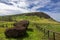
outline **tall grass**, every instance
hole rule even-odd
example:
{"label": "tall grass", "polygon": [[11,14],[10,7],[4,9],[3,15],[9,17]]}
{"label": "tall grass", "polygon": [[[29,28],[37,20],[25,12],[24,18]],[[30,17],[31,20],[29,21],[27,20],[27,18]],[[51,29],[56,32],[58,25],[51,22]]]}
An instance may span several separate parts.
{"label": "tall grass", "polygon": [[[56,31],[57,33],[57,31],[60,32],[60,23],[58,23],[50,19],[41,18],[36,16],[29,16],[21,15],[23,16],[11,17],[11,20],[13,21],[0,21],[0,40],[44,40],[42,39],[44,35],[44,33],[40,31],[36,28],[36,27],[34,23],[38,24],[40,27],[50,30]],[[27,30],[28,36],[29,37],[16,39],[13,38],[7,39],[5,35],[4,34],[4,33],[7,27],[8,28],[15,27],[12,25],[16,22],[21,21],[22,20],[29,20],[30,21],[29,28],[27,28],[31,30]]]}

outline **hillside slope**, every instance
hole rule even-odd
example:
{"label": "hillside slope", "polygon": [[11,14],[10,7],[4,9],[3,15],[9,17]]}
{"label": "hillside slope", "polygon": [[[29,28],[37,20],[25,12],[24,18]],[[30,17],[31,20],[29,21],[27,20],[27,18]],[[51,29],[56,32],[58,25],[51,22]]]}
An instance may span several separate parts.
{"label": "hillside slope", "polygon": [[[39,26],[39,29],[41,27],[41,28],[44,28],[49,30],[56,31],[60,32],[60,23],[57,22],[56,21],[54,21],[54,19],[52,19],[50,16],[42,12],[22,13],[22,14],[16,14],[16,15],[0,16],[0,40],[43,40],[42,38],[44,38],[44,33],[41,31],[39,31],[35,24],[37,24]],[[18,22],[22,20],[29,20],[29,27],[28,28],[29,28],[29,30],[27,30],[27,33],[28,33],[28,37],[25,38],[21,38],[21,39],[19,38],[16,39],[16,38],[6,38],[6,36],[4,35],[4,32],[5,32],[6,28],[11,28],[11,27],[15,27],[13,25],[15,22]],[[46,40],[47,40],[47,37],[46,37]],[[44,40],[45,40],[45,39]]]}
{"label": "hillside slope", "polygon": [[12,18],[16,18],[20,16],[36,16],[40,18],[49,19],[53,21],[55,21],[55,20],[45,13],[41,12],[33,12],[29,13],[25,13],[13,15],[4,16],[0,16],[0,21],[6,21],[11,20],[12,22]]}

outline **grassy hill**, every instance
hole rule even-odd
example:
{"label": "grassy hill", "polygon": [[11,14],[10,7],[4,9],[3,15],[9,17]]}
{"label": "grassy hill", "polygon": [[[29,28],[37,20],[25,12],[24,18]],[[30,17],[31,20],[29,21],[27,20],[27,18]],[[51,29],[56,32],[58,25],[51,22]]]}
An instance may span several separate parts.
{"label": "grassy hill", "polygon": [[[60,32],[60,23],[59,23],[52,18],[48,15],[42,12],[33,12],[31,13],[26,13],[13,15],[4,16],[0,16],[0,40],[42,40],[43,36],[44,36],[43,32],[42,32],[37,29],[35,24],[36,24],[43,28],[54,31],[59,32]],[[23,38],[21,39],[22,38],[18,39],[13,39],[15,38],[9,39],[5,38],[4,32],[6,28],[10,28],[15,26],[12,25],[16,22],[21,21],[22,20],[29,20],[30,21],[29,28],[31,28],[32,31],[30,31],[28,30],[27,32],[29,36],[29,37]],[[46,38],[46,40],[47,40],[47,39]]]}

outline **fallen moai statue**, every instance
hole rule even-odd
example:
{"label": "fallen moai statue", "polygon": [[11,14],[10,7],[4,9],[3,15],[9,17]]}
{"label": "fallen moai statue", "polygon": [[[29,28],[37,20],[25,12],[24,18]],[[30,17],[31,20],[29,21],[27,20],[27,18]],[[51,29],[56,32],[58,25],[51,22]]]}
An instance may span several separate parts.
{"label": "fallen moai statue", "polygon": [[12,25],[16,26],[11,28],[6,29],[5,34],[7,37],[12,37],[16,38],[17,37],[21,37],[25,35],[26,33],[27,27],[28,29],[29,21],[25,20],[21,20],[23,21],[18,22]]}

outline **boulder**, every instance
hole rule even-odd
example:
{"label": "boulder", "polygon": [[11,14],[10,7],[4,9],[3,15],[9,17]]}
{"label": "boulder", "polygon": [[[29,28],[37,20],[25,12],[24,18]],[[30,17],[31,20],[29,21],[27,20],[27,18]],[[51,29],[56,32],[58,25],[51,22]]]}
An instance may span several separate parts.
{"label": "boulder", "polygon": [[15,27],[9,28],[5,30],[5,33],[6,37],[12,37],[16,38],[17,37],[21,37],[25,35],[26,33],[27,28],[29,24],[29,21],[24,21],[26,20],[22,21],[21,21],[14,24]]}
{"label": "boulder", "polygon": [[7,37],[15,37],[13,38],[18,37],[19,37],[23,36],[26,32],[26,27],[22,27],[18,28],[14,28],[6,29],[5,34]]}
{"label": "boulder", "polygon": [[20,21],[16,23],[12,24],[16,27],[18,27],[22,26],[26,27],[27,30],[29,23],[29,21],[25,20],[21,20],[23,21]]}

